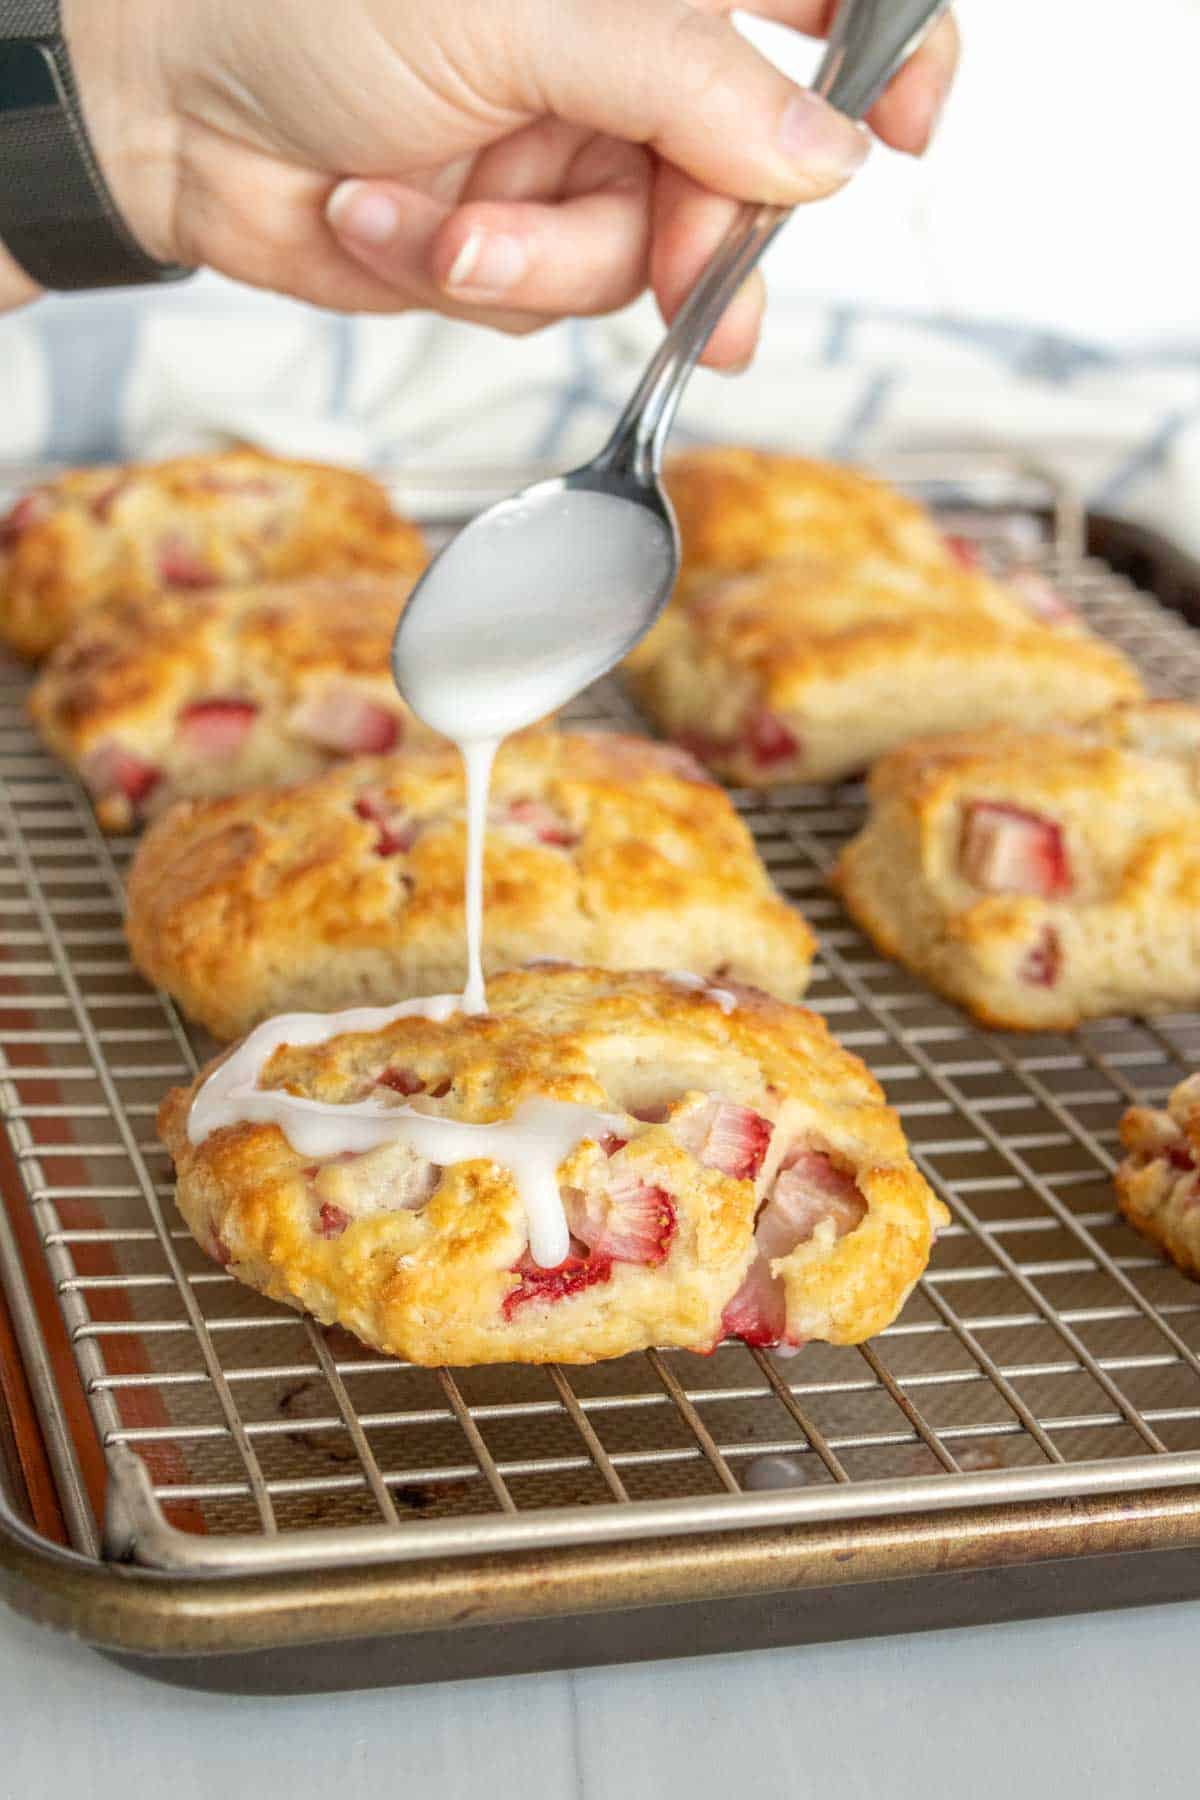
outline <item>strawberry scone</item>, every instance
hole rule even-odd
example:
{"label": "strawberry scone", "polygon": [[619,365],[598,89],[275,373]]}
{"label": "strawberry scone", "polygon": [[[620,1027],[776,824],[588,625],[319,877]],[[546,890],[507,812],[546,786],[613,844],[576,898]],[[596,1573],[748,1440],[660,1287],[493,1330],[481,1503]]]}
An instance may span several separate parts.
{"label": "strawberry scone", "polygon": [[935,1231],[948,1216],[911,1162],[899,1123],[864,1065],[834,1042],[820,1018],[750,990],[691,989],[660,975],[557,968],[509,972],[491,983],[488,1015],[462,1015],[453,999],[329,1016],[299,1014],[264,1024],[234,1052],[163,1102],[159,1130],[176,1164],[178,1205],[200,1246],[240,1280],[413,1363],[590,1362],[658,1345],[708,1352],[726,1335],[757,1345],[860,1342],[892,1321],[927,1262]]}
{"label": "strawberry scone", "polygon": [[951,730],[994,721],[1030,726],[1087,716],[1142,692],[1138,674],[1120,652],[1092,636],[1068,614],[1050,620],[1044,590],[1004,585],[959,561],[883,569],[807,556],[775,561],[748,573],[696,582],[672,601],[662,619],[624,665],[635,695],[655,724],[724,777],[746,787],[837,780],[857,772],[919,730]]}
{"label": "strawberry scone", "polygon": [[390,640],[412,584],[408,578],[348,577],[338,580],[160,595],[109,602],[84,616],[40,672],[29,699],[32,720],[47,745],[76,771],[94,797],[98,817],[106,830],[123,831],[182,796],[229,794],[256,784],[300,780],[345,757],[387,751],[413,735],[430,735],[398,697],[390,667]]}
{"label": "strawberry scone", "polygon": [[196,590],[269,580],[370,571],[415,575],[427,560],[423,540],[415,525],[395,513],[382,487],[364,474],[339,468],[275,458],[249,448],[154,463],[72,470],[25,493],[0,521],[0,639],[29,659],[46,655],[86,611],[111,597],[141,598],[172,590]]}
{"label": "strawberry scone", "polygon": [[1165,1110],[1133,1105],[1121,1119],[1120,1138],[1126,1154],[1115,1174],[1119,1209],[1126,1219],[1185,1273],[1200,1280],[1200,1075],[1192,1075],[1173,1089]]}
{"label": "strawberry scone", "polygon": [[1089,1017],[1184,1007],[1200,1001],[1200,708],[1176,702],[1146,702],[1118,708],[1087,724],[1026,732],[1002,728],[914,741],[884,759],[871,774],[869,821],[842,853],[835,879],[849,910],[885,954],[896,957],[989,1025],[1060,1030]]}
{"label": "strawberry scone", "polygon": [[[218,1037],[234,1037],[275,1012],[298,1007],[321,1010],[461,988],[466,978],[463,896],[466,831],[463,764],[457,749],[428,739],[411,743],[395,756],[357,760],[294,788],[177,805],[154,824],[139,847],[129,878],[128,935],[137,966]],[[488,973],[545,956],[606,968],[679,967],[721,980],[730,975],[795,1000],[806,988],[815,940],[801,917],[775,892],[748,831],[727,797],[683,751],[617,734],[534,732],[507,741],[494,766],[484,864],[484,961]]]}
{"label": "strawberry scone", "polygon": [[945,566],[956,555],[927,510],[886,483],[860,470],[794,455],[732,446],[714,446],[684,451],[668,461],[664,480],[676,513],[682,548],[681,589],[700,577],[740,572],[794,553],[813,555],[876,575],[895,567],[912,570],[928,565]]}

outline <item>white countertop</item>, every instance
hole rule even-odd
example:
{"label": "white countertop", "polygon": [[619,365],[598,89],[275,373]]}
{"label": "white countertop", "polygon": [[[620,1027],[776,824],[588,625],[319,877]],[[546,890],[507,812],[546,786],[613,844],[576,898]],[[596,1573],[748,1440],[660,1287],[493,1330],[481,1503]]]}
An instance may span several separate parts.
{"label": "white countertop", "polygon": [[105,1800],[163,1793],[171,1800],[241,1800],[241,1796],[405,1795],[424,1800],[865,1800],[929,1800],[960,1794],[974,1800],[1170,1800],[1197,1792],[1194,1721],[1199,1603],[1079,1618],[557,1675],[315,1697],[246,1700],[174,1689],[129,1673],[0,1607],[0,1795],[3,1800]]}

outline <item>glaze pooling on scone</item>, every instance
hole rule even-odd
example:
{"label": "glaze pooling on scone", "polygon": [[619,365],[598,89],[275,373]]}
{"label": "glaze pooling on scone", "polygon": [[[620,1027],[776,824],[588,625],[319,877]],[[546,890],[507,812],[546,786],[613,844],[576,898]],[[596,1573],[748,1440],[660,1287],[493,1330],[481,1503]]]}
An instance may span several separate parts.
{"label": "glaze pooling on scone", "polygon": [[870,810],[864,829],[842,851],[835,878],[848,909],[884,953],[899,959],[988,1024],[1031,1029],[1067,1029],[1084,1018],[1181,1008],[1200,995],[1200,708],[1182,702],[1149,702],[1117,708],[1085,723],[1026,731],[1001,727],[912,741],[877,764],[869,780]]}
{"label": "glaze pooling on scone", "polygon": [[[463,988],[467,975],[464,947],[465,786],[461,758],[449,743],[426,738],[391,756],[346,763],[293,789],[181,804],[153,822],[140,845],[129,875],[127,931],[137,967],[218,1038],[227,1041],[280,1011],[332,1010]],[[512,738],[498,754],[491,786],[484,888],[484,962],[488,974],[544,959],[608,968],[683,967],[728,994],[744,983],[796,1000],[806,987],[816,941],[799,913],[776,892],[744,822],[725,793],[678,748],[613,732],[547,731]]]}
{"label": "glaze pooling on scone", "polygon": [[[242,1281],[348,1328],[383,1350],[421,1362],[590,1361],[659,1343],[707,1351],[727,1334],[757,1345],[858,1341],[891,1321],[923,1267],[944,1212],[910,1162],[899,1125],[862,1063],[838,1047],[818,1017],[745,989],[729,1014],[715,998],[663,976],[548,967],[496,976],[488,1016],[389,1008],[376,1029],[340,1031],[327,1018],[300,1024],[308,1044],[277,1043],[296,1027],[272,1028],[259,1047],[277,1045],[255,1083],[277,1115],[219,1123],[198,1142],[188,1120],[204,1079],[167,1097],[159,1124],[178,1171],[178,1204],[200,1245]],[[528,1188],[513,1147],[533,1128],[545,1172],[548,1134],[557,1133],[554,1183],[569,1235],[565,1255],[551,1265],[546,1243],[532,1243]],[[374,1148],[316,1156],[344,1141],[329,1113],[344,1113],[348,1131],[369,1130]],[[302,1100],[319,1110],[320,1138],[288,1142]],[[232,1078],[239,1087],[257,1049]]]}

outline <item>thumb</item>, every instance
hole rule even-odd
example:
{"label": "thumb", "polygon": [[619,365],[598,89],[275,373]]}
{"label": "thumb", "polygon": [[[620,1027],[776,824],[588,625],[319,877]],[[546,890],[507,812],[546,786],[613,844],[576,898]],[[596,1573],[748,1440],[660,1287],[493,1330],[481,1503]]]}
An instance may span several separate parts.
{"label": "thumb", "polygon": [[[649,146],[708,188],[744,200],[790,205],[821,197],[843,184],[867,156],[869,140],[862,130],[814,94],[789,80],[739,34],[727,18],[679,0],[561,0],[554,8],[554,33],[538,32],[525,48],[528,70],[546,109],[573,123]],[[529,8],[544,21],[546,8]]]}

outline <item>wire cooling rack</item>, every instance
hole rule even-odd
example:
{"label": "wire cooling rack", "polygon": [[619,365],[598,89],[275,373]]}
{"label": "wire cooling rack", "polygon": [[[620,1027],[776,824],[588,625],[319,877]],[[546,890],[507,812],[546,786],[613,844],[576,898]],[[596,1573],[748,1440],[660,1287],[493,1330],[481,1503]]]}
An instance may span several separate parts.
{"label": "wire cooling rack", "polygon": [[[779,887],[814,922],[823,946],[808,1001],[875,1071],[901,1114],[916,1159],[954,1216],[901,1319],[858,1350],[813,1345],[793,1359],[729,1344],[707,1359],[663,1350],[591,1368],[423,1370],[393,1361],[252,1293],[204,1258],[174,1212],[170,1169],[154,1131],[156,1105],[213,1048],[131,970],[122,929],[123,875],[134,843],[100,835],[83,792],[36,744],[23,721],[27,675],[8,664],[0,670],[0,1102],[22,1189],[0,1224],[0,1261],[74,1546],[176,1570],[312,1567],[706,1531],[1200,1483],[1200,1290],[1162,1262],[1115,1214],[1111,1182],[1119,1114],[1130,1101],[1157,1103],[1200,1061],[1200,1015],[1103,1021],[1069,1036],[987,1033],[877,953],[842,915],[825,882],[838,848],[863,817],[859,787],[734,794]],[[1018,519],[1017,538],[1075,599],[1092,624],[1135,657],[1158,693],[1196,692],[1200,640],[1153,601],[1059,541],[1032,550],[1032,519]],[[611,680],[584,697],[577,719],[639,729],[622,690]],[[107,1513],[86,1467],[98,1444],[108,1464]],[[76,1377],[87,1399],[82,1428],[65,1390]]]}

